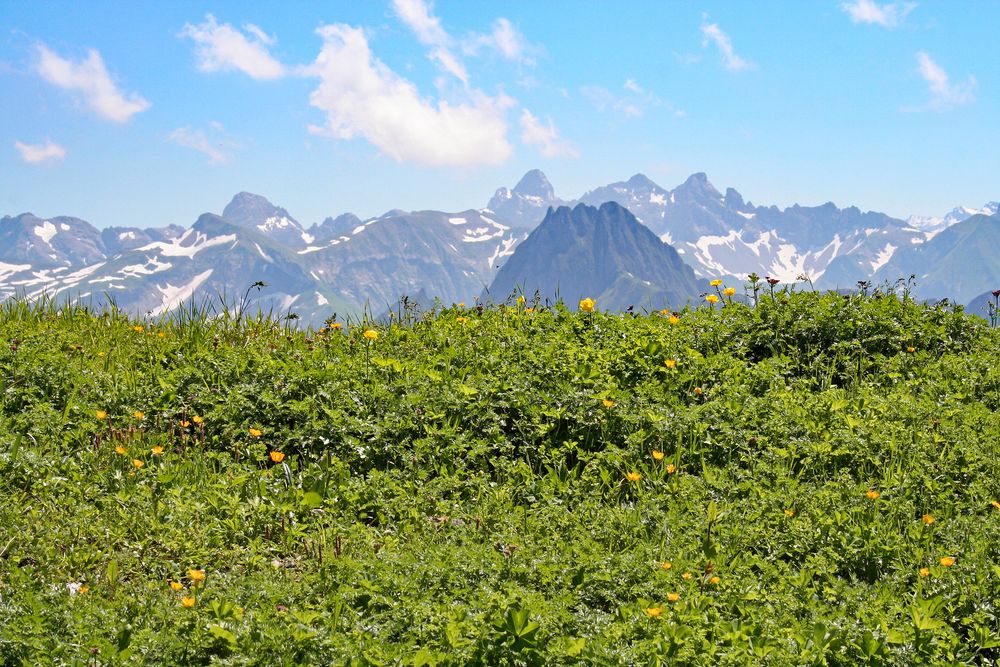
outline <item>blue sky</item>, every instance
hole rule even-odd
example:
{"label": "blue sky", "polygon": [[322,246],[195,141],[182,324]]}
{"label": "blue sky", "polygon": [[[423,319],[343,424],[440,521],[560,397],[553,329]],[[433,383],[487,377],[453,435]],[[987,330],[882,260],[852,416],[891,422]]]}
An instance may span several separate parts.
{"label": "blue sky", "polygon": [[734,187],[755,204],[852,205],[904,217],[911,214],[940,215],[957,205],[977,206],[1000,197],[1000,62],[994,49],[1000,2],[835,0],[736,2],[476,2],[409,0],[258,3],[232,2],[22,2],[0,1],[0,214],[77,215],[99,226],[189,224],[203,211],[219,211],[242,189],[265,195],[307,225],[349,210],[364,218],[393,208],[458,210],[483,206],[499,185],[512,186],[527,169],[542,168],[563,198],[642,172],[668,189],[703,170],[718,188]]}

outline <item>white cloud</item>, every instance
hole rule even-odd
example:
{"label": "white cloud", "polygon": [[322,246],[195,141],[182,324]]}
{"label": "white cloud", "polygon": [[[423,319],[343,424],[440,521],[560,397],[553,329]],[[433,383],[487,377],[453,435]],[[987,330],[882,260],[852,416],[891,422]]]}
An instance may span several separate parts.
{"label": "white cloud", "polygon": [[196,52],[199,59],[198,66],[200,70],[207,72],[239,70],[257,80],[269,80],[281,78],[286,74],[286,68],[270,54],[269,47],[275,43],[275,39],[253,24],[244,25],[245,34],[230,24],[219,25],[213,15],[207,14],[205,22],[197,25],[186,24],[180,35],[193,39],[197,45]]}
{"label": "white cloud", "polygon": [[847,13],[850,17],[852,22],[857,23],[875,24],[891,29],[900,25],[908,14],[916,7],[916,3],[910,2],[894,2],[880,5],[873,0],[854,0],[850,2],[843,2],[840,6],[841,10]]}
{"label": "white cloud", "polygon": [[224,141],[211,141],[202,130],[193,130],[189,127],[181,127],[173,131],[167,136],[168,140],[179,145],[202,153],[208,157],[211,164],[228,164],[232,162],[232,155],[225,150],[231,146],[230,142]]}
{"label": "white cloud", "polygon": [[23,161],[30,164],[40,164],[40,163],[61,161],[65,158],[66,152],[65,148],[48,140],[45,144],[27,144],[19,141],[15,141],[14,146],[20,154]]}
{"label": "white cloud", "polygon": [[648,108],[662,106],[663,102],[654,94],[646,90],[633,79],[627,78],[621,87],[627,92],[620,96],[600,86],[590,85],[581,87],[580,92],[597,109],[602,112],[610,110],[627,118],[633,118],[643,116]]}
{"label": "white cloud", "polygon": [[[436,103],[422,97],[414,84],[394,72],[372,54],[363,31],[345,24],[323,26],[317,32],[325,42],[314,63],[303,70],[304,74],[317,77],[322,81],[310,97],[311,105],[326,112],[327,126],[321,130],[314,127],[310,131],[323,133],[338,139],[363,138],[397,162],[411,162],[433,166],[464,166],[501,163],[512,154],[512,148],[507,139],[506,109],[514,102],[504,95],[491,97],[477,90],[467,90],[468,101],[454,104],[443,100]],[[434,35],[434,22],[417,14],[414,24]]]}
{"label": "white cloud", "polygon": [[501,17],[494,21],[491,32],[487,34],[471,33],[463,42],[463,52],[472,55],[476,55],[484,48],[494,51],[506,60],[526,65],[533,66],[535,61],[531,54],[538,51],[538,47],[529,44],[525,38],[508,19]]}
{"label": "white cloud", "polygon": [[930,107],[937,110],[967,104],[974,99],[974,89],[976,85],[976,80],[971,74],[964,83],[952,83],[947,73],[925,51],[916,53],[919,74],[926,82],[931,96]]}
{"label": "white cloud", "polygon": [[432,14],[432,5],[422,0],[393,0],[393,7],[396,14],[410,29],[421,43],[432,48],[428,54],[430,59],[437,62],[443,69],[467,85],[468,81],[468,74],[464,66],[451,51],[454,40],[442,27],[440,19]]}
{"label": "white cloud", "polygon": [[551,119],[547,119],[547,124],[544,124],[527,109],[522,109],[522,114],[520,120],[522,132],[521,137],[522,142],[528,145],[534,145],[539,147],[539,152],[546,157],[579,157],[580,153],[571,143],[561,139]]}
{"label": "white cloud", "polygon": [[106,68],[99,52],[92,49],[88,51],[87,59],[77,62],[62,58],[43,44],[38,45],[39,60],[36,66],[37,72],[43,79],[56,86],[79,94],[93,111],[103,118],[120,123],[127,122],[134,115],[150,108],[151,104],[136,93],[123,93],[112,79]]}
{"label": "white cloud", "polygon": [[755,64],[736,54],[730,37],[720,29],[718,25],[705,23],[699,28],[704,36],[702,47],[707,47],[710,42],[714,43],[721,54],[725,68],[735,72],[757,68]]}

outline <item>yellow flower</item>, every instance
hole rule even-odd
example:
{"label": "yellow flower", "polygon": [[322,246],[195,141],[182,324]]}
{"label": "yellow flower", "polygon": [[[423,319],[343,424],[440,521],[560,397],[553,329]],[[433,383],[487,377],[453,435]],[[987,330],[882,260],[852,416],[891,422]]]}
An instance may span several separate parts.
{"label": "yellow flower", "polygon": [[669,324],[674,325],[678,324],[680,322],[680,318],[676,316],[672,315],[668,318],[668,320]]}
{"label": "yellow flower", "polygon": [[456,317],[456,322],[460,323],[458,324],[463,324],[467,322],[469,318],[462,316],[458,316],[460,317]]}
{"label": "yellow flower", "polygon": [[651,618],[658,618],[661,616],[663,609],[660,607],[651,607],[645,609],[646,614]]}
{"label": "yellow flower", "polygon": [[182,428],[186,428],[190,426],[191,422],[186,420],[183,420],[179,423]]}
{"label": "yellow flower", "polygon": [[177,581],[170,581],[169,584],[171,590],[175,591],[179,591],[183,589],[183,585],[181,582]]}
{"label": "yellow flower", "polygon": [[107,418],[107,412],[103,410],[97,410],[95,413],[96,418],[100,420],[103,420]]}
{"label": "yellow flower", "polygon": [[339,322],[336,322],[330,325],[330,329],[335,330],[341,330],[343,325]]}
{"label": "yellow flower", "polygon": [[262,435],[262,431],[261,430],[254,427],[250,427],[249,429],[249,433],[251,436],[256,438],[261,436]]}
{"label": "yellow flower", "polygon": [[143,467],[145,463],[141,460],[137,459],[133,459],[132,461],[132,465],[136,468],[138,469]]}
{"label": "yellow flower", "polygon": [[188,576],[194,583],[198,584],[204,582],[206,575],[205,571],[202,569],[198,569],[190,568],[186,571]]}
{"label": "yellow flower", "polygon": [[668,474],[674,474],[676,470],[675,466],[671,463],[666,465],[665,469]]}
{"label": "yellow flower", "polygon": [[721,279],[715,279],[710,282],[710,286],[716,287],[720,286],[725,282]]}
{"label": "yellow flower", "polygon": [[591,312],[594,310],[596,303],[594,299],[590,298],[585,298],[579,301],[579,309],[585,312]]}
{"label": "yellow flower", "polygon": [[285,457],[284,453],[277,451],[272,451],[269,455],[270,459],[275,463],[281,463]]}
{"label": "yellow flower", "polygon": [[679,601],[680,597],[681,596],[677,593],[668,593],[666,597],[667,600],[671,602],[675,602]]}
{"label": "yellow flower", "polygon": [[955,557],[948,556],[940,558],[939,562],[942,566],[946,567],[950,567],[954,565],[956,561]]}
{"label": "yellow flower", "polygon": [[203,422],[204,421],[202,417],[196,414],[192,417],[191,421],[196,424],[202,424]]}
{"label": "yellow flower", "polygon": [[685,580],[690,580],[693,576],[691,572],[687,572],[683,573],[682,578]]}
{"label": "yellow flower", "polygon": [[115,452],[120,455],[123,455],[127,454],[127,450],[123,445],[119,445],[115,447]]}
{"label": "yellow flower", "polygon": [[641,475],[637,472],[631,471],[626,474],[626,479],[630,482],[637,482],[641,479]]}
{"label": "yellow flower", "polygon": [[708,581],[708,583],[712,585],[716,585],[720,583],[721,581],[720,577],[716,576],[712,576]]}
{"label": "yellow flower", "polygon": [[133,331],[137,333],[141,333],[144,331],[144,327],[140,325],[137,325],[133,327]]}
{"label": "yellow flower", "polygon": [[532,307],[527,307],[529,308],[525,308],[525,313],[532,313],[534,312],[534,308]]}
{"label": "yellow flower", "polygon": [[660,568],[665,571],[671,570],[673,566],[671,562],[667,561],[661,563]]}
{"label": "yellow flower", "polygon": [[994,500],[992,500],[990,504],[993,507],[999,511],[1000,511],[1000,501]]}
{"label": "yellow flower", "polygon": [[881,496],[880,492],[872,489],[871,489],[866,493],[867,498],[871,500],[876,500]]}
{"label": "yellow flower", "polygon": [[367,329],[363,334],[364,338],[370,341],[373,341],[377,339],[379,335],[377,331],[371,329]]}
{"label": "yellow flower", "polygon": [[464,302],[460,302],[456,305],[460,308],[464,308],[465,307],[465,303]]}
{"label": "yellow flower", "polygon": [[794,510],[790,508],[786,508],[784,511],[785,516],[789,518],[792,518],[795,514]]}
{"label": "yellow flower", "polygon": [[717,303],[719,301],[719,297],[717,295],[713,294],[708,294],[705,298],[706,302],[713,304]]}
{"label": "yellow flower", "polygon": [[79,594],[85,594],[89,592],[89,587],[86,585],[80,585],[77,590],[78,595]]}
{"label": "yellow flower", "polygon": [[662,461],[665,456],[664,452],[657,450],[653,450],[652,453],[652,458],[657,461]]}
{"label": "yellow flower", "polygon": [[732,287],[728,287],[723,290],[723,294],[726,296],[731,297],[735,295],[736,291],[736,289]]}
{"label": "yellow flower", "polygon": [[193,597],[182,597],[180,602],[181,606],[185,608],[190,608],[196,605],[196,599]]}
{"label": "yellow flower", "polygon": [[929,514],[925,514],[922,516],[922,520],[925,525],[929,525],[934,524],[935,520],[933,516]]}
{"label": "yellow flower", "polygon": [[526,302],[526,298],[522,295],[517,297],[516,302],[517,305],[520,306],[524,305]]}
{"label": "yellow flower", "polygon": [[134,411],[132,416],[137,420],[142,420],[145,418],[145,414],[141,411],[135,410],[137,411]]}
{"label": "yellow flower", "polygon": [[920,577],[928,577],[930,574],[930,570],[926,567],[921,567],[918,572]]}
{"label": "yellow flower", "polygon": [[676,368],[677,363],[675,359],[667,359],[663,362],[667,369],[672,369]]}
{"label": "yellow flower", "polygon": [[665,317],[669,315],[670,315],[670,311],[667,309],[663,309],[659,311],[660,315]]}
{"label": "yellow flower", "polygon": [[916,352],[916,348],[912,346],[909,346],[906,348],[906,352],[911,354]]}
{"label": "yellow flower", "polygon": [[161,338],[161,339],[166,337],[166,336],[165,332],[161,331],[160,330],[157,334],[157,337]]}
{"label": "yellow flower", "polygon": [[612,400],[606,398],[602,400],[602,404],[604,408],[608,408],[608,409],[612,408],[615,404],[616,403]]}
{"label": "yellow flower", "polygon": [[154,446],[151,450],[152,455],[155,456],[160,456],[162,455],[164,451],[164,447],[162,446]]}
{"label": "yellow flower", "polygon": [[693,388],[693,393],[698,396],[702,396],[703,392],[702,388],[698,387]]}

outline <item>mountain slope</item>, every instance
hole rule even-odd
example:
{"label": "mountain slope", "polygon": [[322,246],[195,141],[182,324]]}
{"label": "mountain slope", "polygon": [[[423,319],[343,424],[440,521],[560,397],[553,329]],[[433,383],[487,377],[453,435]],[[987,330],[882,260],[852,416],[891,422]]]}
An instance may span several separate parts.
{"label": "mountain slope", "polygon": [[544,217],[549,207],[557,207],[566,203],[556,197],[553,187],[543,172],[535,169],[526,173],[512,190],[502,187],[498,189],[487,205],[497,219],[514,227],[534,228]]}
{"label": "mountain slope", "polygon": [[675,250],[660,240],[625,208],[613,202],[606,202],[598,208],[582,204],[550,210],[543,221],[516,249],[512,257],[501,267],[484,298],[502,301],[516,291],[530,296],[538,290],[545,299],[560,297],[573,307],[583,297],[595,298],[602,309],[626,308],[631,306],[651,308],[678,307],[696,298],[703,287]]}

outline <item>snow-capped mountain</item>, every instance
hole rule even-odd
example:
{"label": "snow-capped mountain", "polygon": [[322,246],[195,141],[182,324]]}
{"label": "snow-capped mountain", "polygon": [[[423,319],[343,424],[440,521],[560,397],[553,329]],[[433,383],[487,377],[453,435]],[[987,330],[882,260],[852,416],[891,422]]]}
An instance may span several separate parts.
{"label": "snow-capped mountain", "polygon": [[487,205],[487,209],[495,214],[498,218],[515,227],[534,227],[544,218],[549,207],[557,207],[567,203],[557,198],[550,182],[543,172],[536,169],[527,172],[512,190],[504,187],[498,189]]}
{"label": "snow-capped mountain", "polygon": [[234,196],[222,213],[223,218],[243,227],[255,230],[280,243],[293,247],[308,245],[314,240],[285,209],[274,205],[264,197],[253,193],[241,192]]}

